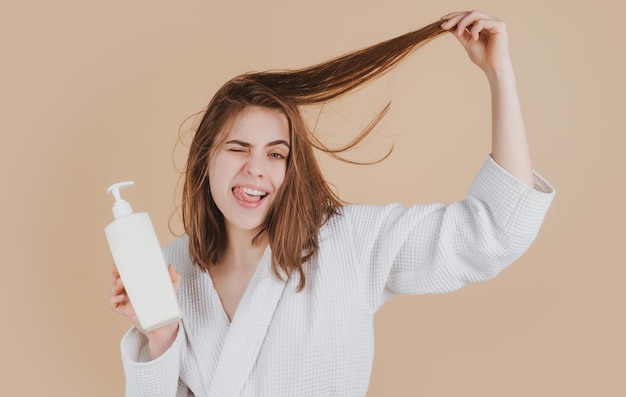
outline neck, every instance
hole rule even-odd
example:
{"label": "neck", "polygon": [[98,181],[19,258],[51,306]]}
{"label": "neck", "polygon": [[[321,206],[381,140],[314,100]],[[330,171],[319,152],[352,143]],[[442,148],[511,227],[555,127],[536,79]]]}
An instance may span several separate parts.
{"label": "neck", "polygon": [[222,262],[225,266],[236,268],[251,267],[256,267],[258,264],[268,244],[267,234],[264,233],[253,243],[254,236],[258,235],[258,230],[249,231],[232,228],[227,228],[228,242]]}

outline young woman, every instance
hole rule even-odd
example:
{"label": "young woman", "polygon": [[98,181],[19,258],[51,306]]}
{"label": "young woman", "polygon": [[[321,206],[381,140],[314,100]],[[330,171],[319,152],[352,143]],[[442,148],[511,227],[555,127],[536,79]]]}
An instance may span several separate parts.
{"label": "young woman", "polygon": [[[440,293],[493,277],[527,249],[535,237],[554,194],[549,184],[531,170],[530,158],[509,55],[505,23],[480,12],[453,12],[425,28],[313,67],[294,71],[251,73],[231,79],[213,97],[195,134],[188,158],[182,202],[186,234],[164,249],[183,315],[182,320],[147,333],[140,328],[115,267],[110,299],[113,310],[129,318],[134,326],[121,341],[128,396],[363,396],[367,391],[374,351],[373,315],[392,294]],[[447,205],[385,206],[342,205],[325,183],[312,152],[315,147],[337,155],[315,139],[302,120],[298,107],[330,100],[382,75],[420,44],[448,31],[457,37],[473,61],[486,73],[492,93],[492,152],[475,179],[465,200]],[[370,131],[368,127],[350,146],[354,146]]]}

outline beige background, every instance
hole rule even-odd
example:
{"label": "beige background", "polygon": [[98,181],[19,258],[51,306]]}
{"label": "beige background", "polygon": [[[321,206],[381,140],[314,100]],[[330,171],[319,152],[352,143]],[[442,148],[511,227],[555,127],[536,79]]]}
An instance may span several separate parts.
{"label": "beige background", "polygon": [[[111,183],[132,178],[138,185],[126,193],[136,210],[150,212],[163,245],[173,240],[167,222],[180,232],[175,212],[178,171],[186,150],[175,146],[180,122],[202,108],[225,79],[246,71],[305,66],[418,28],[450,11],[475,7],[506,19],[535,166],[559,191],[537,241],[521,260],[490,282],[440,296],[395,297],[376,316],[376,357],[368,396],[626,396],[623,302],[625,215],[624,105],[623,4],[600,0],[580,6],[559,0],[495,1],[285,1],[238,2],[180,1],[120,1],[94,2],[63,0],[3,4],[0,20],[1,72],[2,195],[3,309],[0,395],[49,396],[114,396],[123,394],[124,381],[117,344],[129,323],[107,309],[111,259],[102,229],[111,220],[111,199],[104,190]],[[324,170],[345,200],[364,203],[453,201],[462,197],[489,150],[489,101],[486,80],[453,38],[446,35],[422,49],[384,79],[327,110],[324,122],[348,137],[382,104],[393,99],[392,111],[356,159],[370,158],[395,141],[393,156],[380,165],[356,168],[322,158]]]}

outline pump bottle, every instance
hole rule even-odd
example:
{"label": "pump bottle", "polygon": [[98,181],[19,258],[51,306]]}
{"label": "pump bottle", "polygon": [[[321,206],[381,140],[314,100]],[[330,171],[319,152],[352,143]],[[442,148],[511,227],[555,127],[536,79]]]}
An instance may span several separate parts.
{"label": "pump bottle", "polygon": [[176,297],[176,293],[165,262],[158,239],[148,214],[144,213],[133,213],[130,203],[120,197],[120,189],[134,185],[134,182],[121,182],[108,187],[108,192],[114,195],[116,201],[113,207],[114,221],[104,228],[111,252],[127,294],[143,330],[149,331],[180,319],[180,312]]}

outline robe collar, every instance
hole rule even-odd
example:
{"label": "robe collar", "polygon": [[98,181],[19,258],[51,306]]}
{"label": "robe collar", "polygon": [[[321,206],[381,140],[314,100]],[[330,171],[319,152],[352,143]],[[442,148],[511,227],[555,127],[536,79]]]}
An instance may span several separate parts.
{"label": "robe collar", "polygon": [[271,250],[268,246],[240,302],[230,325],[210,387],[209,396],[232,396],[239,395],[255,364],[276,309],[285,288],[286,282],[279,279],[273,273],[271,269]]}

